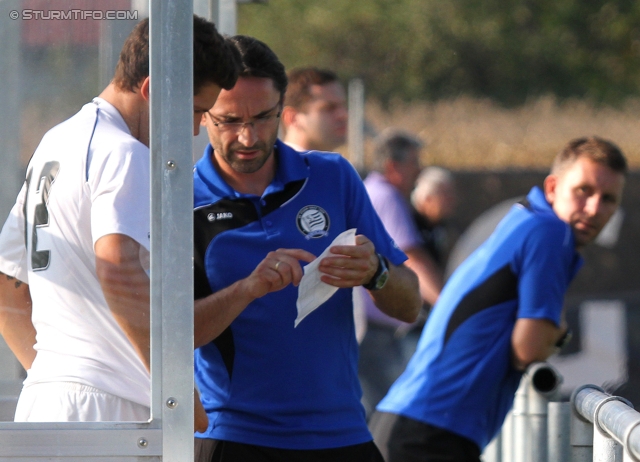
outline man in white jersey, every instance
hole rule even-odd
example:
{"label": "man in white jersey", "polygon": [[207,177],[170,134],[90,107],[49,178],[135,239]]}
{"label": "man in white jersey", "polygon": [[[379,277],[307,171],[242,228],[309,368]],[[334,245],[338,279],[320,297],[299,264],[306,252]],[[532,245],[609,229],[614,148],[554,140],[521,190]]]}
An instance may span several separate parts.
{"label": "man in white jersey", "polygon": [[[149,21],[144,19],[133,30],[124,45],[113,80],[101,94],[72,117],[49,131],[43,138],[28,166],[25,183],[0,235],[0,333],[27,372],[15,415],[15,421],[143,421],[149,419],[150,392],[149,365],[150,348],[148,255],[149,251]],[[239,58],[237,53],[217,32],[213,23],[194,16],[194,134],[198,133],[201,116],[214,105],[221,88],[232,88],[237,78]]]}

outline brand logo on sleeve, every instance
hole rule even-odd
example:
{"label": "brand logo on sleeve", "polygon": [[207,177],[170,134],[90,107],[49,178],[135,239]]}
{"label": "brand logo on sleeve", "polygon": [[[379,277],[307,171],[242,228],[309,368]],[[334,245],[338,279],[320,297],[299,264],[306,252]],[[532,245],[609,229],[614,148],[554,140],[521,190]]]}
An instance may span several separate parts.
{"label": "brand logo on sleeve", "polygon": [[330,224],[329,216],[323,208],[315,205],[310,205],[303,208],[298,212],[296,220],[298,229],[307,239],[324,237],[327,234]]}

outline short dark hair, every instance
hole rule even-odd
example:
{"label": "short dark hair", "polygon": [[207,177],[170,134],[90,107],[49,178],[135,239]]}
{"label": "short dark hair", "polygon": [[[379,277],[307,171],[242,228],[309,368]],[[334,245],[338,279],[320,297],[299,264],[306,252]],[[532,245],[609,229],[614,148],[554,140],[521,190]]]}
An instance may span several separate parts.
{"label": "short dark hair", "polygon": [[316,67],[301,67],[290,70],[287,74],[289,82],[284,101],[284,105],[293,107],[297,110],[301,110],[305,104],[312,100],[311,87],[315,85],[324,85],[339,81],[338,77],[333,71],[326,69],[320,69]]}
{"label": "short dark hair", "polygon": [[626,175],[628,168],[626,159],[620,148],[610,141],[594,136],[590,137],[584,137],[571,140],[556,156],[553,163],[551,171],[552,174],[560,174],[576,161],[579,157],[585,157],[595,162],[606,166],[616,172]]}
{"label": "short dark hair", "polygon": [[[218,33],[214,24],[194,14],[193,34],[194,38],[194,54],[193,58],[194,66],[194,94],[198,93],[203,85],[212,83],[226,89],[232,89],[237,79],[240,65],[240,58],[237,50]],[[115,85],[121,90],[133,92],[149,74],[149,20],[146,18],[136,25],[126,40],[122,49],[113,80]]]}
{"label": "short dark hair", "polygon": [[193,35],[194,39],[194,94],[198,93],[203,85],[212,83],[228,91],[234,87],[241,69],[240,55],[229,39],[221,36],[217,31],[213,23],[194,15]]}
{"label": "short dark hair", "polygon": [[149,19],[146,18],[137,24],[127,38],[124,44],[117,64],[113,81],[116,86],[121,90],[133,92],[144,79],[149,76]]}
{"label": "short dark hair", "polygon": [[373,167],[375,170],[382,171],[385,161],[389,160],[400,163],[405,162],[410,153],[423,147],[424,143],[420,139],[406,131],[394,128],[387,128],[380,133],[376,138],[374,142],[374,158]]}
{"label": "short dark hair", "polygon": [[236,35],[229,39],[231,42],[240,53],[241,69],[238,77],[249,77],[268,78],[272,80],[275,88],[280,94],[282,102],[287,88],[288,81],[284,65],[280,61],[276,54],[263,42],[253,37],[242,35]]}

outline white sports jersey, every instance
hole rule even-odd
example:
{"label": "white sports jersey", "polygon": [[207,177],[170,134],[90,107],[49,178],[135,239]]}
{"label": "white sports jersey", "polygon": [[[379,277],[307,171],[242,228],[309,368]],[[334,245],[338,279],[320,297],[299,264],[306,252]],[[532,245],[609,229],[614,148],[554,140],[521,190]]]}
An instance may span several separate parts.
{"label": "white sports jersey", "polygon": [[43,138],[28,166],[26,181],[0,235],[0,271],[28,283],[33,301],[32,320],[36,330],[36,357],[24,384],[65,381],[85,384],[146,406],[150,405],[150,383],[147,371],[109,309],[96,274],[94,244],[102,236],[117,233],[134,238],[148,253],[149,245],[149,149],[133,137],[119,112],[104,100],[97,98],[71,118],[50,130]]}

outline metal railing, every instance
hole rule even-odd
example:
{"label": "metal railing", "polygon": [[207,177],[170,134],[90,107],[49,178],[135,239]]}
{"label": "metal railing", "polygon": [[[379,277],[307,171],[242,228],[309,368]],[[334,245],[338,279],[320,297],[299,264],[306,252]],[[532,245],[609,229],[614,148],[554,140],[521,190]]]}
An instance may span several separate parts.
{"label": "metal railing", "polygon": [[559,388],[563,377],[548,363],[536,363],[529,368],[523,378],[516,394],[512,410],[507,417],[500,433],[485,450],[482,456],[483,462],[615,462],[640,461],[640,415],[626,399],[608,394],[600,387],[593,385],[584,385],[574,390],[570,402],[559,402]]}

